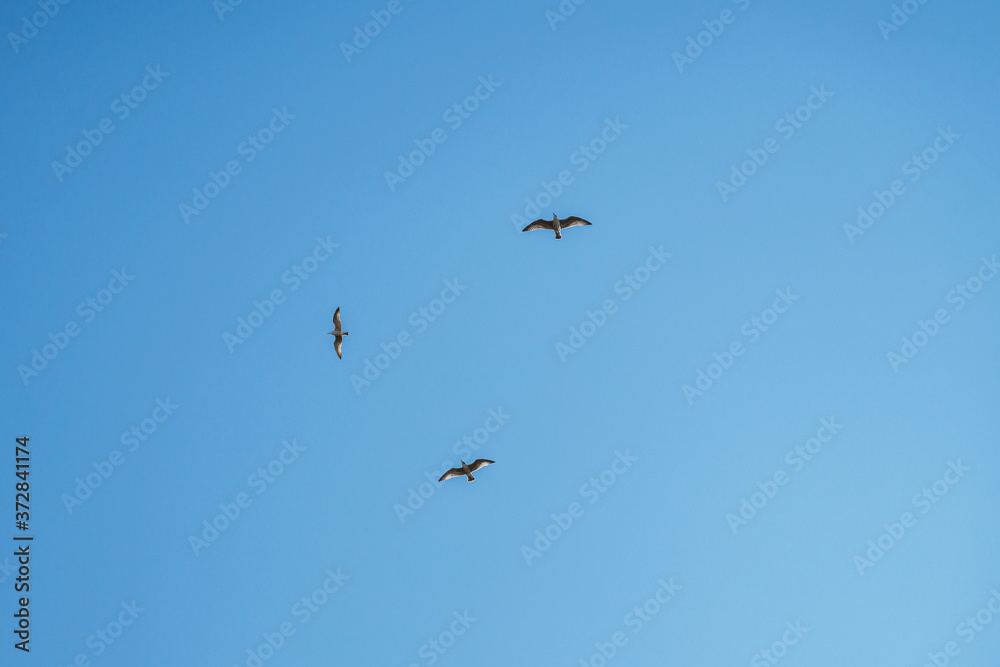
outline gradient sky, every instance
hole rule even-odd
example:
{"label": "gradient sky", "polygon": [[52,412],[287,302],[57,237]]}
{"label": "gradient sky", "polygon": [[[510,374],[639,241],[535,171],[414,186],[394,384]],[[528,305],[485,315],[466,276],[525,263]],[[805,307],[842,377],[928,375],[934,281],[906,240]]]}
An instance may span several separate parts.
{"label": "gradient sky", "polygon": [[[31,654],[13,648],[15,558],[0,556],[2,665],[211,666],[810,665],[996,665],[1000,648],[1000,542],[998,538],[1000,299],[997,184],[1000,8],[993,2],[862,2],[451,2],[151,3],[13,1],[3,4],[0,260],[4,319],[0,382],[4,540],[14,536],[14,437],[31,436]],[[446,466],[482,456],[496,461],[476,481],[433,482]],[[585,216],[593,227],[520,234],[520,225],[551,214]],[[338,306],[347,332],[340,361],[326,332]]]}

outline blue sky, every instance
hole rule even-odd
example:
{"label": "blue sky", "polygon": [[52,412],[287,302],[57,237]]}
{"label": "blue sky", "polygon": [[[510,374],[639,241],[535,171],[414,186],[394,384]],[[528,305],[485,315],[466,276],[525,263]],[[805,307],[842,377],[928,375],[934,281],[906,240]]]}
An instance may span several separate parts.
{"label": "blue sky", "polygon": [[[30,435],[30,529],[7,534],[31,534],[30,654],[13,648],[16,558],[0,557],[6,664],[57,665],[776,665],[991,665],[1000,655],[1000,543],[996,536],[1000,285],[996,155],[1000,9],[993,3],[602,2],[426,3],[417,1],[271,4],[17,2],[0,9],[4,214],[0,220],[4,323],[0,350],[4,494],[14,497],[14,437]],[[521,225],[554,214],[592,220],[556,241],[550,232],[519,233]],[[435,481],[445,467],[482,456],[497,461],[472,483]],[[337,306],[348,334],[339,360],[327,333]]]}

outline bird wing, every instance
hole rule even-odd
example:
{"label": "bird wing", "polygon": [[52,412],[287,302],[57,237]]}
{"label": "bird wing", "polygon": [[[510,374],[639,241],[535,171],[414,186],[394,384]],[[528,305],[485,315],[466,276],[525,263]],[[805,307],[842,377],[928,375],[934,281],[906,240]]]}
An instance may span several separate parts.
{"label": "bird wing", "polygon": [[468,466],[471,472],[475,472],[481,468],[489,465],[495,463],[494,461],[485,459],[478,459]]}
{"label": "bird wing", "polygon": [[575,226],[592,225],[592,223],[581,218],[576,216],[572,216],[561,220],[560,223],[562,228],[566,228]]}
{"label": "bird wing", "polygon": [[459,468],[452,468],[446,472],[440,477],[438,481],[441,482],[451,478],[464,476],[465,474],[463,470]]}
{"label": "bird wing", "polygon": [[528,225],[522,230],[522,232],[542,229],[554,230],[553,224],[551,220],[538,219]]}
{"label": "bird wing", "polygon": [[342,358],[342,348],[343,336],[335,336],[335,350],[339,358],[343,359]]}
{"label": "bird wing", "polygon": [[338,306],[333,317],[333,322],[336,328],[336,330],[341,331],[341,326],[340,309]]}

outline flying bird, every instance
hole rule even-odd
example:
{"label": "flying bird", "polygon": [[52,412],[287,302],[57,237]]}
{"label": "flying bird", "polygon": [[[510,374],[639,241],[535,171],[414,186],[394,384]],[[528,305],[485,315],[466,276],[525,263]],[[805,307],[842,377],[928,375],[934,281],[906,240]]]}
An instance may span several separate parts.
{"label": "flying bird", "polygon": [[453,468],[444,473],[438,481],[441,482],[456,477],[467,476],[468,482],[472,482],[475,478],[471,474],[481,468],[494,463],[494,461],[485,459],[477,459],[471,464],[467,464],[461,460],[462,467]]}
{"label": "flying bird", "polygon": [[335,336],[335,350],[339,358],[342,358],[341,348],[342,349],[343,336],[349,335],[350,332],[342,331],[342,328],[340,314],[340,309],[338,306],[333,317],[333,323],[335,327],[335,330],[327,333]]}
{"label": "flying bird", "polygon": [[555,238],[559,239],[563,238],[560,230],[575,226],[589,226],[593,224],[579,217],[571,216],[561,220],[553,213],[553,219],[549,220],[539,219],[526,226],[522,231],[523,232],[541,229],[551,230],[555,232]]}

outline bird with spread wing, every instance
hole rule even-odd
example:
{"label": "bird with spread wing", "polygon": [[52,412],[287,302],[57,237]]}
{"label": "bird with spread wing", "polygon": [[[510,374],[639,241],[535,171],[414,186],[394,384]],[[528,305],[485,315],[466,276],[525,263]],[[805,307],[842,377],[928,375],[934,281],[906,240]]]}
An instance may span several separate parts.
{"label": "bird with spread wing", "polygon": [[575,226],[589,226],[593,224],[577,216],[571,216],[564,219],[559,219],[554,213],[552,220],[539,219],[531,223],[524,228],[522,232],[537,230],[542,229],[554,231],[556,240],[562,238],[561,230]]}
{"label": "bird with spread wing", "polygon": [[461,460],[462,467],[453,468],[444,473],[438,481],[441,482],[456,477],[467,476],[467,481],[471,483],[475,479],[472,474],[474,472],[485,466],[495,463],[494,461],[485,459],[477,459],[471,464],[467,464]]}
{"label": "bird with spread wing", "polygon": [[343,336],[349,335],[349,332],[343,331],[340,316],[340,309],[338,306],[333,317],[333,323],[335,327],[335,330],[327,333],[335,336],[335,350],[339,358],[342,358],[342,348]]}

